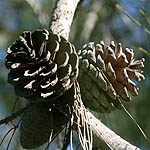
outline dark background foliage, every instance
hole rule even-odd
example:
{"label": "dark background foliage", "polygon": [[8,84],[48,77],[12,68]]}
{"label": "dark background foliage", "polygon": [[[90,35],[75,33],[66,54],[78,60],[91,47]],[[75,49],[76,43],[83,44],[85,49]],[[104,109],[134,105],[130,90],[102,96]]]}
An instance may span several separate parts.
{"label": "dark background foliage", "polygon": [[[145,27],[150,30],[150,0],[137,0],[139,1],[131,0],[85,0],[82,4],[78,9],[71,29],[70,40],[76,47],[78,51],[83,44],[89,41],[93,41],[97,43],[102,39],[108,45],[112,39],[117,42],[121,42],[124,48],[126,47],[133,48],[137,58],[142,57],[146,59],[144,72],[146,79],[138,84],[140,91],[138,96],[133,98],[129,104],[125,103],[126,107],[135,119],[140,125],[150,138],[150,100],[149,96],[150,88],[150,66],[149,68],[150,60],[150,34],[142,29]],[[36,29],[48,28],[48,26],[53,8],[56,0],[1,0],[0,3],[0,120],[12,112],[12,108],[16,98],[12,87],[7,82],[7,75],[8,71],[5,67],[4,63],[7,49],[18,37],[24,30],[29,30],[33,31]],[[103,122],[122,137],[134,144],[144,149],[150,149],[150,145],[146,141],[140,132],[135,125],[123,111],[116,111],[109,114],[95,114],[101,118]],[[14,136],[10,149],[15,150],[19,150],[23,149],[19,145],[19,132],[17,132],[16,136]],[[116,7],[116,4],[120,4],[126,11],[140,23],[141,23],[142,27],[134,22],[126,15]],[[0,141],[3,137],[12,124],[0,126]],[[17,104],[17,110],[25,105],[25,99],[20,98]],[[5,144],[0,149],[5,150],[10,134],[7,139]],[[57,139],[55,142],[59,148],[59,143]],[[56,149],[56,145],[52,145],[52,149]]]}

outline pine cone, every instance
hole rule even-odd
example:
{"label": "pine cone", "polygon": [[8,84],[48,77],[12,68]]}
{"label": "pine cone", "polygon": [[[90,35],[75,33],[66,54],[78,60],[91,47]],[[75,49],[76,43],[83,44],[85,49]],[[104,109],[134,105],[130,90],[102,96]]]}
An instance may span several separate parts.
{"label": "pine cone", "polygon": [[78,57],[75,50],[74,46],[63,38],[57,35],[50,33],[46,30],[37,30],[32,33],[28,31],[23,32],[23,33],[15,43],[10,47],[8,49],[5,63],[7,68],[11,70],[8,75],[8,82],[14,86],[15,91],[17,95],[27,98],[38,100],[49,99],[49,100],[56,99],[72,86],[73,83],[76,79],[78,75]]}
{"label": "pine cone", "polygon": [[133,96],[137,96],[138,94],[138,89],[136,85],[132,80],[133,79],[139,81],[144,79],[141,69],[145,66],[143,65],[144,59],[143,57],[141,60],[135,60],[134,57],[134,53],[132,49],[126,48],[124,53],[122,50],[122,47],[120,43],[116,46],[112,40],[111,45],[105,48],[105,46],[103,40],[100,44],[96,44],[95,46],[93,42],[85,45],[82,50],[80,50],[78,56],[79,54],[80,70],[78,81],[80,82],[82,98],[86,106],[95,111],[104,113],[105,112],[109,112],[115,108],[119,108],[120,106],[118,99],[119,98],[121,98],[126,101],[130,101],[131,99],[129,93]]}
{"label": "pine cone", "polygon": [[31,110],[26,113],[25,114],[20,126],[20,142],[23,148],[28,149],[33,149],[38,147],[49,141],[49,139],[52,132],[52,139],[64,128],[64,124],[68,121],[64,114],[60,113],[56,108],[52,107],[51,110],[52,111],[49,111],[46,105],[46,103],[39,103],[34,105]]}
{"label": "pine cone", "polygon": [[20,142],[23,148],[28,149],[33,149],[38,147],[49,141],[50,135],[52,141],[62,130],[70,119],[73,111],[72,106],[74,102],[74,86],[72,86],[68,91],[57,99],[56,100],[56,104],[52,105],[49,105],[49,103],[34,103],[30,110],[25,113],[21,123],[20,126]]}

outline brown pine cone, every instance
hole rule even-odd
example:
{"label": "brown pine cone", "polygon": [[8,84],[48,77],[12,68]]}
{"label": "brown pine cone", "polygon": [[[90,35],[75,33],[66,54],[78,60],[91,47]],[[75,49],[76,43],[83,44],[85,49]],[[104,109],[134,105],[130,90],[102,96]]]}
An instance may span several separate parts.
{"label": "brown pine cone", "polygon": [[57,35],[50,33],[46,30],[37,30],[32,33],[29,31],[25,31],[19,38],[16,42],[14,42],[12,46],[8,48],[5,65],[6,64],[7,69],[11,69],[8,75],[8,82],[13,85],[15,90],[16,94],[23,97],[32,99],[37,100],[50,99],[48,100],[56,99],[72,86],[73,83],[76,79],[78,75],[78,57],[75,50],[74,46],[63,38]]}
{"label": "brown pine cone", "polygon": [[79,54],[80,69],[78,81],[80,82],[82,98],[86,106],[95,111],[104,113],[105,112],[109,112],[115,108],[115,107],[119,108],[120,106],[118,99],[119,98],[121,98],[126,101],[130,101],[131,100],[131,96],[130,95],[134,96],[138,95],[138,89],[136,85],[132,80],[133,79],[139,81],[144,79],[141,68],[145,67],[144,66],[143,61],[144,63],[144,57],[140,60],[135,60],[134,57],[134,53],[132,49],[126,48],[124,53],[122,47],[120,43],[116,46],[112,40],[111,45],[105,48],[105,46],[103,40],[100,44],[96,44],[96,45],[92,42],[88,44],[85,45],[82,50],[80,50],[78,56]]}

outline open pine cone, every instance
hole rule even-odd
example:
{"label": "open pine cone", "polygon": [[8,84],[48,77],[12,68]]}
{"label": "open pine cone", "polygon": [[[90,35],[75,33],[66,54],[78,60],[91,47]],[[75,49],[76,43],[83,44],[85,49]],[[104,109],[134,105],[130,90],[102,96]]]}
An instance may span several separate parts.
{"label": "open pine cone", "polygon": [[8,48],[5,65],[6,64],[7,69],[11,69],[8,75],[8,82],[14,86],[15,91],[17,95],[27,98],[38,100],[49,99],[49,100],[56,99],[72,86],[73,83],[76,79],[78,75],[78,57],[75,50],[74,46],[63,38],[57,35],[50,33],[46,30],[37,30],[32,33],[29,31],[25,31],[19,38],[16,42],[14,42],[12,46]]}
{"label": "open pine cone", "polygon": [[79,51],[80,68],[79,79],[78,79],[80,83],[81,88],[82,98],[86,106],[97,112],[109,112],[115,108],[120,106],[118,99],[119,98],[121,98],[126,101],[130,101],[131,100],[131,96],[129,95],[135,96],[139,95],[138,94],[138,88],[134,82],[132,80],[140,81],[144,79],[141,68],[145,67],[144,66],[143,61],[144,63],[144,57],[140,60],[135,60],[134,57],[134,53],[132,49],[126,48],[124,52],[123,53],[122,47],[120,43],[116,46],[113,40],[110,45],[110,46],[105,47],[103,40],[100,44],[96,44],[96,45],[92,42],[88,44],[84,45],[83,49]]}

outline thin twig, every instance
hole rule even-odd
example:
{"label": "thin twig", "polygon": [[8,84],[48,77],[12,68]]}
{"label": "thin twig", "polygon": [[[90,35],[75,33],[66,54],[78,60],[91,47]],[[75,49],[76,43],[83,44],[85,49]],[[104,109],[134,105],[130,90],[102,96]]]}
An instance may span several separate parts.
{"label": "thin twig", "polygon": [[[72,134],[71,135],[72,128],[71,121],[68,128],[66,125],[66,130],[68,131],[65,131],[64,141],[63,142],[63,146],[62,150],[66,150],[68,146],[70,143],[70,137]],[[66,133],[67,132],[69,133]]]}
{"label": "thin twig", "polygon": [[14,129],[16,128],[14,127],[10,129],[9,129],[2,139],[0,143],[0,147],[2,145],[5,139],[10,132]]}
{"label": "thin twig", "polygon": [[18,95],[13,106],[12,111],[12,115],[14,113],[16,106],[17,103],[19,99],[19,97]]}
{"label": "thin twig", "polygon": [[[15,111],[15,110],[17,103],[19,99],[19,97],[18,95],[13,106],[12,111],[12,115]],[[13,121],[12,119],[11,123],[14,127],[15,125],[13,122]]]}
{"label": "thin twig", "polygon": [[[16,131],[19,126],[19,125],[22,120],[24,116],[23,114],[22,116],[19,120],[17,124],[16,126],[15,124],[14,130],[11,136],[7,146],[6,150],[8,150],[11,142],[14,136]],[[8,134],[7,133],[7,135],[8,135]]]}
{"label": "thin twig", "polygon": [[50,118],[51,122],[50,122],[52,130],[51,128],[51,132],[49,136],[49,140],[46,148],[44,149],[47,150],[48,150],[51,142],[52,141],[53,133],[53,120],[52,111],[53,110],[49,109],[50,114]]}
{"label": "thin twig", "polygon": [[150,144],[150,140],[147,136],[143,130],[137,122],[133,117],[128,111],[123,104],[120,99],[118,99],[123,109],[129,117],[135,124],[142,134],[149,144]]}
{"label": "thin twig", "polygon": [[31,106],[34,106],[32,105],[27,105],[27,106],[19,110],[14,113],[11,113],[13,114],[1,120],[0,121],[0,125],[5,124],[7,124],[11,121],[15,119],[23,113],[31,108]]}

